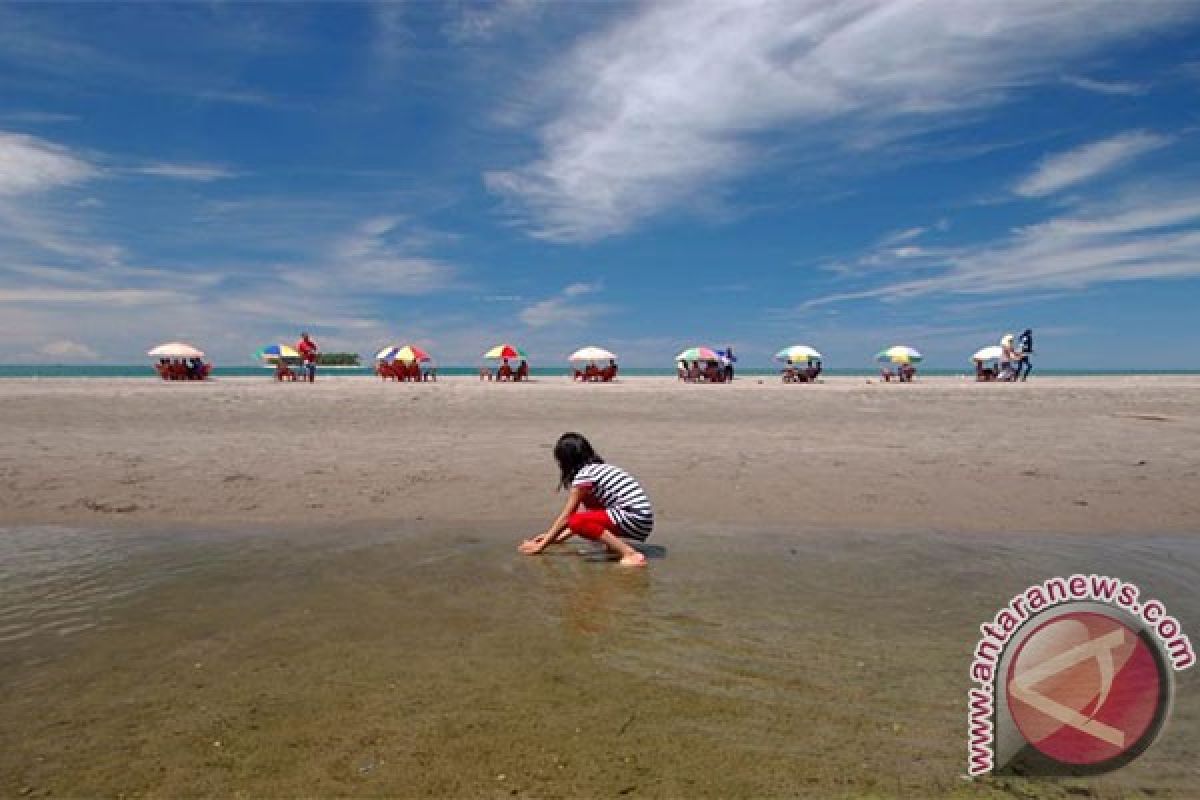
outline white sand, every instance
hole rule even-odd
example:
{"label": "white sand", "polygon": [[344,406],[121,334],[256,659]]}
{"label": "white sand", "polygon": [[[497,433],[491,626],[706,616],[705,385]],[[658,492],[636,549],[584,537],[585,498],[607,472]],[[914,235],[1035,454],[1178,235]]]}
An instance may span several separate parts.
{"label": "white sand", "polygon": [[823,528],[1099,532],[1200,532],[1200,379],[1195,377],[1035,378],[1025,385],[981,385],[955,378],[927,378],[914,385],[885,385],[858,378],[832,378],[822,385],[783,385],[776,379],[742,378],[732,385],[692,386],[664,378],[630,378],[613,385],[577,385],[563,379],[542,379],[526,385],[486,385],[473,378],[448,378],[430,385],[384,384],[369,378],[324,378],[314,385],[281,385],[262,378],[223,379],[200,385],[128,379],[0,380],[0,517],[4,522],[223,525],[247,522],[335,522],[408,519],[512,521],[515,529],[549,517],[559,505],[550,448],[560,432],[575,429],[588,435],[604,456],[639,475],[655,502],[660,525],[679,530],[696,521]]}

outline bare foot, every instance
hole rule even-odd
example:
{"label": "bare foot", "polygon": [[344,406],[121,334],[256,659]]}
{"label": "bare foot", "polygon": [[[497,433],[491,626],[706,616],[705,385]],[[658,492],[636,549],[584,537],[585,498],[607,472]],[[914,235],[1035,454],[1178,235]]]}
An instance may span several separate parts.
{"label": "bare foot", "polygon": [[643,553],[635,552],[621,558],[618,563],[620,566],[637,567],[646,567],[646,559]]}
{"label": "bare foot", "polygon": [[518,546],[519,553],[520,552],[527,555],[534,555],[539,553],[542,548],[542,543],[534,539],[528,539],[521,542]]}

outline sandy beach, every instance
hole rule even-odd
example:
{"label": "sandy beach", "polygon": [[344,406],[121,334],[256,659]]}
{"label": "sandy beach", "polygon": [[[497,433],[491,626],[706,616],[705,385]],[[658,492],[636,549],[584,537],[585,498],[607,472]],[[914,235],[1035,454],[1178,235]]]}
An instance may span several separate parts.
{"label": "sandy beach", "polygon": [[1024,385],[979,385],[955,378],[930,378],[910,386],[869,384],[860,378],[835,378],[816,386],[786,386],[769,379],[744,379],[731,386],[688,386],[663,378],[634,378],[615,385],[584,386],[547,378],[527,385],[490,385],[471,379],[445,379],[435,385],[384,384],[365,378],[325,379],[313,385],[278,385],[263,379],[229,379],[201,384],[168,384],[147,380],[15,380],[0,382],[0,510],[10,523],[215,524],[482,519],[521,525],[540,520],[557,506],[550,447],[563,430],[581,430],[611,460],[644,477],[665,531],[679,535],[695,522],[788,525],[801,529],[1100,532],[1197,531],[1200,497],[1194,490],[1200,471],[1200,377],[1043,378]]}
{"label": "sandy beach", "polygon": [[[196,385],[108,379],[0,382],[0,795],[504,797],[1194,797],[1200,789],[1200,686],[1194,669],[1181,674],[1169,733],[1133,766],[1098,779],[963,781],[968,660],[979,628],[1013,593],[1049,575],[1094,570],[1136,581],[1165,602],[1194,637],[1200,623],[1200,496],[1200,379],[1189,377],[1039,379],[1024,385],[978,385],[947,377],[899,387],[846,378],[800,387],[752,377],[730,386],[686,386],[654,377],[597,387],[552,380],[502,387],[465,379],[413,386],[340,378],[302,387],[241,378]],[[549,447],[569,429],[585,432],[607,458],[640,475],[659,517],[646,570],[623,571],[566,549],[537,559],[515,554],[515,540],[544,526],[560,504]]]}

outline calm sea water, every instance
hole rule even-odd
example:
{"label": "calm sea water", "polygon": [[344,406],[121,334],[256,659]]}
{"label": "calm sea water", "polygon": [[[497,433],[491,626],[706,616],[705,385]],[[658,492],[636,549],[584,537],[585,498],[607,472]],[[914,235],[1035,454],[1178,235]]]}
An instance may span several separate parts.
{"label": "calm sea water", "polygon": [[[151,365],[69,365],[29,364],[25,365],[0,365],[0,378],[59,378],[63,377],[130,378],[157,378]],[[1048,376],[1128,375],[1185,375],[1200,374],[1200,370],[1112,370],[1038,369],[1034,374]],[[212,374],[217,377],[269,377],[269,369],[252,365],[248,366],[216,366]],[[328,376],[365,376],[374,374],[372,367],[344,368],[322,367],[321,374]],[[648,368],[622,367],[622,374],[628,376],[674,376],[674,368]],[[877,368],[827,368],[824,374],[834,376],[868,376],[877,374]],[[439,375],[452,376],[477,375],[479,367],[468,366],[439,366]],[[776,376],[779,371],[778,367],[739,367],[737,374],[743,376]],[[968,374],[968,369],[921,368],[920,374],[936,376],[951,376]],[[566,367],[532,367],[532,375],[546,377],[567,375]]]}

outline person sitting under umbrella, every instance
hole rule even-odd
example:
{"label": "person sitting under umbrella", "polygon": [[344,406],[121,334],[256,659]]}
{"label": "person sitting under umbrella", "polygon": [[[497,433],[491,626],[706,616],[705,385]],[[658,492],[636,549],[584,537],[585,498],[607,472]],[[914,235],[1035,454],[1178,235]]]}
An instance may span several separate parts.
{"label": "person sitting under umbrella", "polygon": [[496,378],[497,381],[511,381],[513,378],[513,371],[506,357],[497,371]]}
{"label": "person sitting under umbrella", "polygon": [[618,367],[614,358],[609,360],[609,365],[602,370],[598,370],[598,379],[603,382],[610,382],[614,380],[618,371]]}
{"label": "person sitting under umbrella", "polygon": [[514,381],[528,380],[529,376],[529,367],[526,360],[522,359],[513,377]]}
{"label": "person sitting under umbrella", "polygon": [[276,360],[276,366],[274,374],[274,379],[279,382],[286,381],[295,381],[297,376],[288,366],[285,360],[281,357]]}

